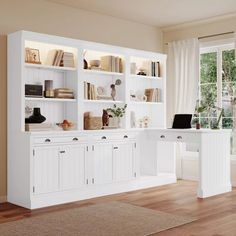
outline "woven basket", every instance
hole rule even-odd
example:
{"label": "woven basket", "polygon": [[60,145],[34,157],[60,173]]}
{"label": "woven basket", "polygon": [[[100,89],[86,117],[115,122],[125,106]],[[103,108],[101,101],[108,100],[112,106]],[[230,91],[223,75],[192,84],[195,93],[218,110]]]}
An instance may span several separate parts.
{"label": "woven basket", "polygon": [[84,117],[84,130],[98,130],[102,129],[102,117]]}

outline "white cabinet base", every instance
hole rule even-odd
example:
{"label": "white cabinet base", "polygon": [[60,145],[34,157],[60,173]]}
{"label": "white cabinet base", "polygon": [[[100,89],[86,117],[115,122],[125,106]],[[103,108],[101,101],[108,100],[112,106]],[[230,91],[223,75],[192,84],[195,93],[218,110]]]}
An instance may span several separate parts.
{"label": "white cabinet base", "polygon": [[125,181],[117,183],[89,186],[84,187],[76,190],[65,191],[61,192],[57,192],[48,194],[32,195],[32,198],[28,202],[22,203],[12,201],[9,198],[8,201],[14,204],[31,209],[34,209],[49,206],[60,204],[93,198],[107,195],[114,194],[131,191],[142,189],[159,186],[167,184],[176,183],[176,176],[173,174],[163,174],[158,176],[144,176],[134,180],[129,181]]}

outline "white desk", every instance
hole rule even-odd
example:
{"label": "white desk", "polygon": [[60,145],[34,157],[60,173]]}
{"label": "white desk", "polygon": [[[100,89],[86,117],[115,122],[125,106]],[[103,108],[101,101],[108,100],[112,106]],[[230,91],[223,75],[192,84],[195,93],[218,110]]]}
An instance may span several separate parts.
{"label": "white desk", "polygon": [[[197,194],[199,198],[204,198],[212,196],[231,191],[230,172],[230,136],[231,130],[217,130],[199,129],[201,130],[191,129],[187,130],[181,129],[154,129],[147,132],[149,133],[148,138],[152,140],[152,141],[157,140],[157,149],[159,149],[157,157],[160,164],[163,163],[167,165],[172,164],[172,167],[175,167],[175,162],[176,158],[166,145],[169,141],[173,146],[173,142],[197,143],[199,146],[199,180]],[[163,148],[163,141],[167,142]]]}

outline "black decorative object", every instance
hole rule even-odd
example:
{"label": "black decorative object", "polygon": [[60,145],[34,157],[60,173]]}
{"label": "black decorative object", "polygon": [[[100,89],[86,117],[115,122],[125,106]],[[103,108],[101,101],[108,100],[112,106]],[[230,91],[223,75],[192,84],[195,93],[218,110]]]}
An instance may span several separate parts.
{"label": "black decorative object", "polygon": [[83,68],[86,69],[88,69],[88,63],[85,59],[83,60],[84,64]]}
{"label": "black decorative object", "polygon": [[25,122],[26,124],[31,123],[41,123],[45,121],[46,119],[45,117],[41,115],[40,108],[34,108],[33,111],[33,116],[32,114],[29,118],[25,118]]}
{"label": "black decorative object", "polygon": [[43,97],[43,87],[42,85],[26,84],[25,85],[25,96],[28,97]]}

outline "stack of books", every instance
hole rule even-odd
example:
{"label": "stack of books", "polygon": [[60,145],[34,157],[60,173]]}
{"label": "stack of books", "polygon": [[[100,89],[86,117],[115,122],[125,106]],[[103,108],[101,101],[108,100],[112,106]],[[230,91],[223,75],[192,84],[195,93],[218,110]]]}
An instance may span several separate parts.
{"label": "stack of books", "polygon": [[49,131],[53,129],[53,127],[51,123],[42,123],[38,124],[34,123],[29,123],[31,124],[25,124],[25,131]]}
{"label": "stack of books", "polygon": [[145,89],[145,95],[147,98],[147,102],[161,102],[161,89],[157,88],[148,88],[150,89]]}
{"label": "stack of books", "polygon": [[54,89],[54,96],[55,98],[68,99],[74,99],[74,94],[73,90],[66,88],[57,88],[59,89]]}
{"label": "stack of books", "polygon": [[97,94],[95,85],[84,81],[84,99],[91,100],[97,100]]}
{"label": "stack of books", "polygon": [[109,55],[107,56],[102,56],[101,59],[101,69],[105,71],[112,72],[122,73],[122,59],[119,57],[117,57]]}
{"label": "stack of books", "polygon": [[74,57],[73,53],[67,52],[62,51],[64,50],[56,50],[54,56],[52,63],[53,66],[70,67],[74,67]]}
{"label": "stack of books", "polygon": [[143,66],[146,70],[147,74],[147,76],[160,77],[160,63],[158,62],[149,61],[145,61],[144,63],[143,61]]}

